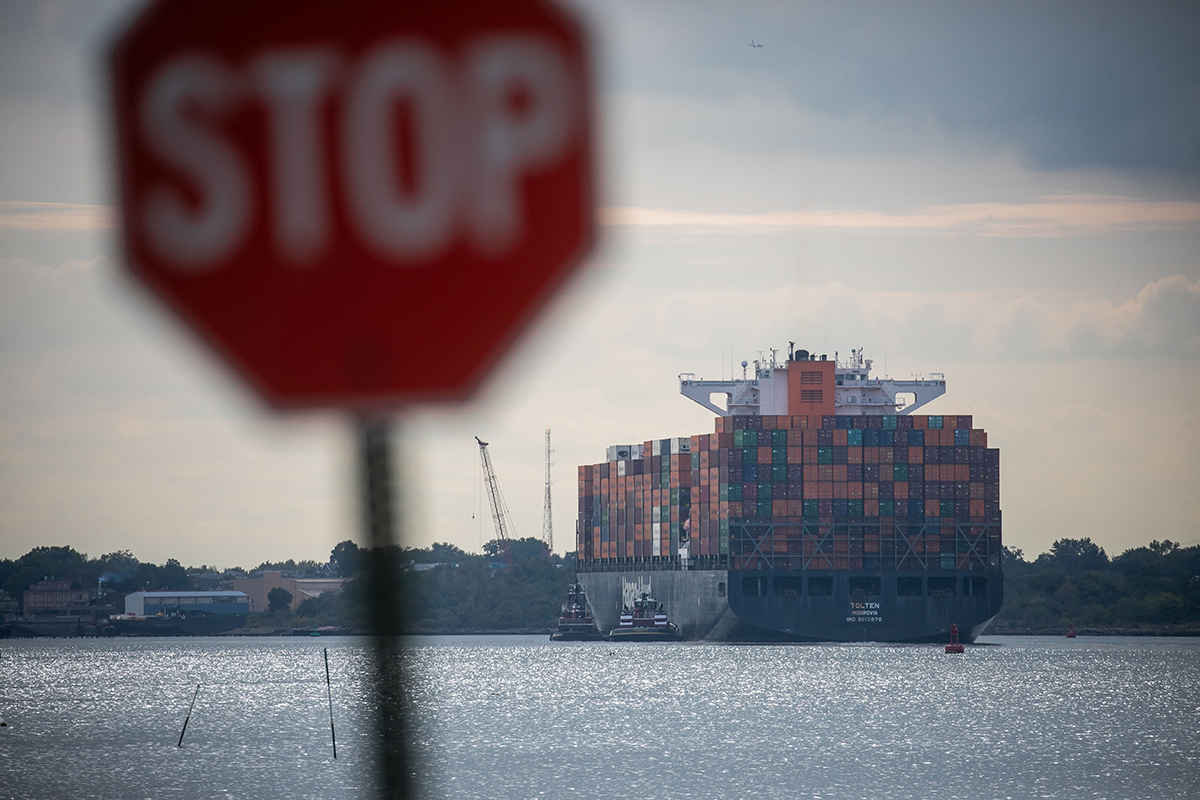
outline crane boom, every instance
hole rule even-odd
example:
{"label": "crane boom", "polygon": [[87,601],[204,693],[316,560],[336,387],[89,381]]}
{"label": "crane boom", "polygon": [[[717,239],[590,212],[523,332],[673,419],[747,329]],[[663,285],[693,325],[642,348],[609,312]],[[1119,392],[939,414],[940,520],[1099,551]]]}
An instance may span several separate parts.
{"label": "crane boom", "polygon": [[509,532],[512,526],[508,510],[503,498],[487,448],[488,443],[481,440],[476,435],[476,440],[479,446],[485,486],[496,530],[496,537],[506,562],[511,562],[511,552]]}
{"label": "crane boom", "polygon": [[542,540],[546,550],[546,556],[550,557],[553,552],[553,524],[551,494],[551,468],[552,464],[551,459],[552,450],[551,446],[550,429],[546,429],[546,475]]}

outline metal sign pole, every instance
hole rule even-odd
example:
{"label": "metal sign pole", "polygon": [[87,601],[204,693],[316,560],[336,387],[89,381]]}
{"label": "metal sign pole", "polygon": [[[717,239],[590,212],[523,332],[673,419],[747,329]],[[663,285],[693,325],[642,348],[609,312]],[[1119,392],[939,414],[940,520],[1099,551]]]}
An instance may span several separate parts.
{"label": "metal sign pole", "polygon": [[382,771],[382,796],[391,800],[400,800],[413,797],[411,764],[408,755],[406,722],[407,684],[399,638],[403,630],[402,602],[397,577],[398,559],[395,553],[397,542],[393,495],[390,425],[384,417],[364,416],[358,420],[360,466],[363,491],[363,517],[370,549],[370,604],[375,642],[377,705],[378,723],[381,736],[380,767]]}

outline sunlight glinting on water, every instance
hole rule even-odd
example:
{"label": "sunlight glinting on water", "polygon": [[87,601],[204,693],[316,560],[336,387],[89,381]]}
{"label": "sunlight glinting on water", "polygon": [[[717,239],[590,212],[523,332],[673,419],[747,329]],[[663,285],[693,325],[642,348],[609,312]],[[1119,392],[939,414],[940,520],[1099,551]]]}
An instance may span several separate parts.
{"label": "sunlight glinting on water", "polygon": [[[998,646],[970,647],[964,656],[948,656],[935,646],[743,646],[692,644],[552,644],[539,637],[444,637],[413,639],[415,742],[426,796],[452,798],[927,798],[1186,798],[1200,796],[1200,644],[1192,640],[1059,640],[1007,637]],[[12,640],[0,649],[0,733],[0,798],[370,797],[375,786],[368,710],[376,705],[367,683],[371,655],[362,639]],[[322,647],[329,647],[339,759],[332,759]],[[201,687],[182,748],[175,746],[197,682]]]}

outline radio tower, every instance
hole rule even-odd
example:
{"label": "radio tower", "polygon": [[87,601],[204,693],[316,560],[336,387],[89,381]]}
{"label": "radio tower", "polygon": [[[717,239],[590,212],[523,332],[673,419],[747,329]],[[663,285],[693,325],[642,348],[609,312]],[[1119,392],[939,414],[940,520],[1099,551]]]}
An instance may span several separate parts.
{"label": "radio tower", "polygon": [[553,525],[551,491],[551,463],[551,429],[546,429],[545,435],[546,459],[546,472],[543,529],[542,530],[542,541],[546,549],[546,557],[551,558],[553,551]]}

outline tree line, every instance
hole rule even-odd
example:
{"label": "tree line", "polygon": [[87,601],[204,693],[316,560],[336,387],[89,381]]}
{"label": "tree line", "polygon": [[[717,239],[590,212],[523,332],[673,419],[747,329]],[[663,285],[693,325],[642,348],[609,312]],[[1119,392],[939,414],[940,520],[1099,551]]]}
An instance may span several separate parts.
{"label": "tree line", "polygon": [[1005,547],[1003,561],[1005,602],[992,628],[993,632],[1079,628],[1121,630],[1200,631],[1200,545],[1185,547],[1169,540],[1129,549],[1112,558],[1089,538],[1075,539],[1066,538],[1055,541],[1049,551],[1028,562],[1021,550]]}
{"label": "tree line", "polygon": [[[1113,558],[1089,539],[1063,538],[1034,560],[1027,560],[1020,549],[1004,548],[1005,601],[991,632],[1050,631],[1068,627],[1117,630],[1200,631],[1200,545],[1185,547],[1169,540],[1129,549]],[[444,542],[425,548],[393,547],[383,555],[399,581],[407,613],[407,625],[413,632],[545,629],[555,625],[568,585],[576,578],[572,554],[565,558],[547,553],[539,539],[527,538],[511,542],[507,556],[500,542],[488,542],[481,553],[471,553]],[[137,560],[127,549],[92,558],[69,547],[36,547],[18,559],[0,559],[0,587],[20,602],[25,589],[47,577],[70,580],[75,588],[94,590],[102,583],[112,592],[189,589],[189,573],[217,572],[207,565],[185,567],[173,558],[160,565]],[[249,627],[272,628],[330,625],[367,629],[367,570],[372,553],[347,540],[333,547],[327,564],[335,574],[347,579],[341,594],[327,593],[304,601],[294,613],[287,608],[291,598],[275,597],[274,609],[250,615]],[[226,579],[268,569],[286,570],[300,576],[315,575],[326,566],[319,561],[264,562],[248,572],[237,567],[222,571]]]}
{"label": "tree line", "polygon": [[[482,554],[469,553],[451,544],[436,543],[428,548],[394,547],[382,554],[400,585],[408,629],[413,632],[540,630],[556,625],[567,590],[575,575],[573,560],[548,553],[540,540],[531,537],[509,542],[507,556],[500,541],[485,543]],[[287,623],[295,625],[332,625],[356,628],[367,627],[368,567],[372,558],[381,555],[378,551],[369,552],[350,542],[342,542],[333,549],[330,562],[341,576],[349,578],[340,594],[327,593],[305,600],[292,615],[281,608],[252,620],[250,624],[269,627]]]}
{"label": "tree line", "polygon": [[[509,542],[507,556],[501,542],[487,542],[481,554],[469,553],[451,544],[436,543],[427,548],[391,547],[384,555],[399,581],[407,615],[407,626],[414,631],[541,629],[554,626],[574,572],[574,559],[550,554],[538,538],[526,538]],[[125,594],[138,591],[175,591],[195,588],[188,574],[218,572],[208,565],[185,566],[173,558],[160,565],[140,561],[126,549],[92,558],[68,546],[36,547],[17,559],[0,559],[0,587],[22,604],[24,590],[48,577],[71,581],[72,588],[95,591],[103,584],[105,593]],[[367,570],[371,553],[348,540],[333,547],[328,563],[334,574],[347,579],[340,593],[327,593],[303,601],[294,613],[288,609],[290,593],[279,589],[268,611],[251,614],[247,627],[272,628],[329,625],[359,629],[367,629]],[[249,571],[236,567],[220,571],[228,586],[232,579],[267,570],[281,570],[301,577],[317,575],[325,565],[319,561],[263,562]]]}

